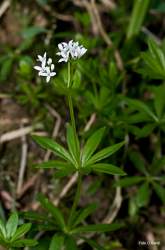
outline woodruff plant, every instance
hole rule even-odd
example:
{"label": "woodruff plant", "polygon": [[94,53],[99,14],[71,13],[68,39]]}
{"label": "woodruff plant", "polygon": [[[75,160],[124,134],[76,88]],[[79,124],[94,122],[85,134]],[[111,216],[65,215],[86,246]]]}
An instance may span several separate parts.
{"label": "woodruff plant", "polygon": [[[89,215],[93,213],[96,207],[92,204],[81,210],[77,209],[80,197],[83,176],[89,174],[93,171],[97,173],[103,173],[113,175],[125,175],[124,171],[118,167],[111,164],[102,162],[103,160],[111,155],[121,148],[125,144],[123,142],[104,148],[97,152],[96,151],[104,134],[105,128],[101,128],[94,132],[87,140],[83,147],[80,147],[80,143],[76,129],[76,127],[72,97],[73,78],[74,74],[72,68],[73,66],[72,61],[80,58],[85,54],[87,49],[72,40],[67,43],[63,42],[58,45],[59,51],[56,55],[60,56],[59,62],[63,62],[67,63],[68,71],[68,76],[67,85],[65,85],[70,113],[71,124],[67,125],[66,139],[67,143],[67,149],[52,139],[33,135],[33,139],[42,147],[50,150],[60,159],[56,160],[52,160],[35,165],[35,167],[44,169],[51,168],[56,169],[56,174],[59,176],[65,176],[78,172],[77,188],[72,207],[69,211],[69,215],[66,219],[60,210],[51,203],[47,198],[42,195],[39,196],[39,200],[43,208],[47,210],[52,216],[46,223],[46,230],[52,230],[52,226],[56,232],[50,245],[50,250],[56,249],[60,249],[64,246],[68,249],[77,249],[76,243],[76,239],[82,237],[91,246],[100,249],[96,242],[83,237],[83,233],[96,232],[103,232],[116,230],[123,226],[119,223],[110,224],[82,225],[82,223]],[[46,51],[43,57],[39,55],[37,61],[42,65],[33,67],[38,71],[39,76],[45,76],[48,83],[56,74],[54,65],[51,58],[47,58]],[[43,221],[45,220],[36,214],[26,213],[26,216],[33,219]]]}
{"label": "woodruff plant", "polygon": [[37,243],[37,241],[32,239],[28,239],[24,238],[24,235],[29,231],[31,227],[31,223],[25,223],[21,225],[18,228],[18,222],[19,222],[17,213],[15,212],[11,214],[11,215],[6,223],[6,225],[1,219],[0,222],[0,245],[1,245],[6,248],[4,249],[13,250],[17,248],[21,248],[27,246],[35,246]]}

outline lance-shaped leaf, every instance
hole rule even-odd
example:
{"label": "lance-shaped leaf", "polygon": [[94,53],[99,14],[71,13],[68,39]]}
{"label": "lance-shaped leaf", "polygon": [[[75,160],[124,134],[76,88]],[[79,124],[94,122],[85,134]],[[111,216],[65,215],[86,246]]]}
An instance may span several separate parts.
{"label": "lance-shaped leaf", "polygon": [[34,246],[38,244],[39,243],[35,240],[31,239],[20,239],[16,241],[15,240],[12,244],[12,247],[21,247],[30,246],[28,247],[33,246]]}
{"label": "lance-shaped leaf", "polygon": [[62,229],[64,229],[65,225],[65,222],[62,214],[60,210],[56,207],[46,198],[41,194],[38,195],[38,200],[40,201],[41,205],[45,210],[49,211],[54,218],[55,220],[55,224],[56,224]]}
{"label": "lance-shaped leaf", "polygon": [[162,70],[164,69],[165,71],[165,56],[163,52],[156,43],[153,39],[149,39],[148,44],[149,50],[153,57],[156,61],[159,66]]}
{"label": "lance-shaped leaf", "polygon": [[76,134],[75,134],[73,129],[71,125],[69,123],[67,126],[67,143],[69,151],[72,156],[73,160],[74,158],[75,163],[77,163],[79,158],[80,150],[78,138]]}
{"label": "lance-shaped leaf", "polygon": [[84,208],[81,210],[79,212],[77,216],[78,217],[74,219],[73,227],[74,225],[74,227],[82,222],[91,214],[96,210],[97,206],[96,204],[91,204],[89,205],[85,208]]}
{"label": "lance-shaped leaf", "polygon": [[107,147],[103,149],[94,155],[89,159],[90,160],[86,162],[86,165],[90,165],[95,163],[96,162],[100,161],[110,156],[120,149],[124,144],[126,142],[121,142],[112,146]]}
{"label": "lance-shaped leaf", "polygon": [[119,229],[123,227],[125,225],[118,223],[114,223],[110,224],[103,224],[89,225],[78,227],[72,230],[72,233],[75,234],[87,233],[92,232],[99,232],[99,233],[114,231]]}
{"label": "lance-shaped leaf", "polygon": [[65,250],[78,250],[76,243],[76,240],[71,236],[67,235],[65,238]]}
{"label": "lance-shaped leaf", "polygon": [[0,235],[1,233],[3,237],[6,238],[6,230],[4,222],[0,219]]}
{"label": "lance-shaped leaf", "polygon": [[138,207],[142,207],[147,205],[149,201],[150,197],[150,190],[149,185],[148,183],[144,183],[138,190],[136,197],[136,202],[138,206]]}
{"label": "lance-shaped leaf", "polygon": [[44,162],[37,164],[32,165],[36,168],[44,168],[42,169],[52,168],[56,169],[60,171],[61,169],[61,171],[66,170],[74,171],[75,169],[75,167],[71,164],[66,162],[55,160],[49,160],[51,161]]}
{"label": "lance-shaped leaf", "polygon": [[17,240],[23,236],[29,231],[31,227],[31,223],[27,223],[22,225],[16,230],[16,231],[12,238],[12,241],[16,241]]}
{"label": "lance-shaped leaf", "polygon": [[97,148],[100,143],[104,133],[105,129],[106,128],[102,128],[93,133],[87,141],[83,149],[82,154],[82,164],[85,165],[85,164],[90,158]]}
{"label": "lance-shaped leaf", "polygon": [[159,86],[156,86],[152,88],[155,95],[154,102],[155,111],[156,111],[158,117],[161,118],[163,116],[165,108],[165,100],[164,96],[165,90],[165,84],[163,84]]}
{"label": "lance-shaped leaf", "polygon": [[152,184],[154,188],[155,191],[161,200],[164,205],[165,203],[165,188],[164,188],[155,182],[152,182]]}
{"label": "lance-shaped leaf", "polygon": [[52,139],[45,137],[44,137],[33,135],[32,137],[39,145],[45,149],[48,149],[55,153],[56,155],[62,158],[71,162],[73,162],[73,160],[69,153],[64,147],[57,143]]}
{"label": "lance-shaped leaf", "polygon": [[158,122],[158,118],[157,117],[153,112],[146,104],[141,101],[137,100],[134,100],[130,98],[126,98],[127,101],[130,107],[131,106],[133,107],[137,110],[143,112],[149,115],[154,121]]}
{"label": "lance-shaped leaf", "polygon": [[126,177],[116,181],[115,184],[115,186],[126,187],[128,187],[139,183],[145,180],[145,177],[139,176],[133,176],[131,177]]}
{"label": "lance-shaped leaf", "polygon": [[8,220],[6,226],[7,236],[8,238],[12,237],[15,233],[18,225],[18,215],[16,212],[12,214],[11,215]]}
{"label": "lance-shaped leaf", "polygon": [[50,245],[49,250],[61,250],[63,248],[64,242],[64,236],[60,234],[55,234],[52,239]]}
{"label": "lance-shaped leaf", "polygon": [[95,164],[90,167],[94,170],[92,171],[94,171],[98,172],[103,173],[114,175],[120,175],[122,176],[127,174],[120,168],[111,164],[103,163],[97,163],[99,164]]}
{"label": "lance-shaped leaf", "polygon": [[83,240],[89,244],[90,247],[91,245],[92,249],[101,250],[105,250],[105,248],[104,248],[97,243],[93,240],[83,237],[82,238]]}
{"label": "lance-shaped leaf", "polygon": [[127,37],[128,39],[135,35],[139,33],[143,23],[146,15],[147,13],[148,8],[150,1],[151,0],[136,0],[132,2],[134,2],[131,18],[128,26]]}

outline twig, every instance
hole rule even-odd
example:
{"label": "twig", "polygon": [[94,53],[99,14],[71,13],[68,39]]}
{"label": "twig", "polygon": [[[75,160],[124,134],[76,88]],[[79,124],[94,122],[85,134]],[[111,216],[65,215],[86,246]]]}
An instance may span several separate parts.
{"label": "twig", "polygon": [[[156,241],[154,236],[152,232],[150,231],[148,232],[147,232],[145,236],[146,236],[146,240],[147,242],[151,242],[155,243]],[[149,249],[152,250],[158,250],[158,248],[156,244],[149,244]]]}
{"label": "twig", "polygon": [[16,192],[19,196],[20,191],[21,193],[23,183],[24,175],[26,167],[27,157],[28,145],[26,140],[26,136],[24,134],[21,139],[22,143],[22,150],[21,159],[19,173],[18,177],[17,190]]}
{"label": "twig", "polygon": [[93,9],[91,5],[88,1],[84,0],[83,1],[84,5],[86,8],[88,12],[91,19],[92,28],[94,36],[95,35],[99,35],[99,30],[97,24],[96,26],[97,21],[95,15],[93,11]]}
{"label": "twig", "polygon": [[[20,192],[19,197],[20,197],[30,188],[34,185],[43,172],[42,168],[41,170],[40,170],[32,177],[28,180],[27,181],[22,188],[22,190]],[[58,134],[61,124],[61,118],[59,114],[51,107],[48,105],[46,105],[47,108],[51,114],[53,116],[57,119],[55,123],[55,127],[54,128],[52,137],[55,138]],[[51,154],[52,153],[48,150],[45,155],[44,157],[44,161],[48,161],[49,158]]]}
{"label": "twig", "polygon": [[[105,223],[109,224],[113,222],[117,215],[122,203],[122,202],[121,188],[120,187],[116,187],[116,191],[114,200],[111,206],[107,215],[103,220],[103,223]],[[116,178],[117,180],[117,177]]]}
{"label": "twig", "polygon": [[44,5],[40,5],[44,11],[50,14],[51,16],[56,18],[65,22],[73,22],[75,25],[75,19],[72,15],[59,13],[54,10],[52,12],[52,10],[51,6],[50,6],[46,4]]}
{"label": "twig", "polygon": [[30,178],[28,180],[22,187],[19,193],[18,198],[21,198],[27,191],[28,190],[33,186],[34,186],[35,183],[40,175],[40,172],[38,172],[38,173],[34,175]]}
{"label": "twig", "polygon": [[9,94],[1,93],[0,94],[0,99],[7,99],[11,97]]}
{"label": "twig", "polygon": [[29,119],[25,117],[26,118],[16,119],[12,120],[11,118],[7,118],[1,117],[0,120],[0,126],[4,126],[5,127],[11,125],[15,124],[13,125],[20,124],[28,124],[29,123]]}
{"label": "twig", "polygon": [[76,172],[70,179],[64,187],[57,198],[52,202],[57,206],[62,198],[65,197],[65,196],[73,185],[76,183],[78,176],[78,175]]}
{"label": "twig", "polygon": [[110,9],[114,10],[115,8],[116,10],[116,4],[111,0],[101,0],[101,1],[104,5]]}
{"label": "twig", "polygon": [[0,136],[0,144],[14,139],[21,137],[30,133],[34,130],[34,127],[32,126],[26,126],[28,127],[21,128],[17,130],[12,131],[5,133],[4,134]]}
{"label": "twig", "polygon": [[12,207],[12,203],[13,205],[14,201],[13,197],[9,194],[10,193],[4,190],[3,190],[1,191],[0,192],[0,200],[3,200],[6,208],[9,209],[13,208]]}
{"label": "twig", "polygon": [[93,123],[95,122],[96,118],[96,113],[93,113],[90,118],[84,129],[85,132],[89,130]]}
{"label": "twig", "polygon": [[[111,48],[113,47],[113,44],[110,38],[107,34],[102,24],[99,12],[96,5],[95,0],[91,0],[91,4],[93,8],[93,11],[95,15],[97,23],[100,33],[100,34],[104,40],[107,45]],[[118,50],[116,49],[115,48],[114,54],[118,68],[119,68],[122,72],[124,68],[122,59],[120,54]]]}
{"label": "twig", "polygon": [[6,0],[1,4],[0,9],[0,17],[4,16],[3,15],[9,7],[11,2],[10,0]]}

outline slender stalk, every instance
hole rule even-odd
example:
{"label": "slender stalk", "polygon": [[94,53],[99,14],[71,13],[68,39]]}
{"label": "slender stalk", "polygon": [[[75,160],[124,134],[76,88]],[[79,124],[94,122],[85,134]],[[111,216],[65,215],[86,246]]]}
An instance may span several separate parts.
{"label": "slender stalk", "polygon": [[[70,112],[71,124],[73,128],[74,134],[74,138],[76,145],[77,156],[78,154],[79,156],[79,145],[77,141],[77,137],[76,126],[74,113],[73,104],[72,98],[70,93],[68,90],[68,100],[69,108]],[[71,66],[69,61],[68,63],[68,88],[70,88],[71,76]],[[79,160],[80,159],[76,159],[78,160],[78,164],[80,163]]]}
{"label": "slender stalk", "polygon": [[[81,190],[81,186],[82,180],[81,173],[78,172],[78,177],[77,188],[74,199],[72,207],[70,213],[68,221],[68,225],[69,227],[73,224],[72,223],[77,206],[80,198]],[[77,156],[78,154],[79,156],[79,144],[77,140],[77,137],[76,126],[74,112],[72,98],[70,92],[68,91],[68,101],[70,113],[71,123],[73,128],[74,134],[74,138],[76,145]],[[67,86],[69,91],[71,79],[71,66],[69,61],[68,63],[68,82]],[[80,165],[80,161],[79,157],[77,157],[78,163],[78,165]]]}
{"label": "slender stalk", "polygon": [[71,65],[69,61],[68,63],[68,80],[67,87],[69,88],[70,87],[71,73]]}
{"label": "slender stalk", "polygon": [[74,132],[75,136],[76,134],[76,126],[74,113],[73,106],[72,98],[70,94],[68,94],[68,101],[70,114],[71,122]]}
{"label": "slender stalk", "polygon": [[77,188],[75,195],[73,204],[71,210],[69,217],[68,224],[70,227],[71,225],[72,224],[75,212],[78,205],[81,193],[81,189],[82,179],[81,173],[78,173],[78,177]]}
{"label": "slender stalk", "polygon": [[[73,105],[72,98],[68,90],[68,101],[70,113],[71,121],[74,131],[75,135],[76,133],[76,127],[74,114]],[[68,81],[67,85],[68,89],[70,88],[71,78],[71,65],[69,61],[68,63]]]}

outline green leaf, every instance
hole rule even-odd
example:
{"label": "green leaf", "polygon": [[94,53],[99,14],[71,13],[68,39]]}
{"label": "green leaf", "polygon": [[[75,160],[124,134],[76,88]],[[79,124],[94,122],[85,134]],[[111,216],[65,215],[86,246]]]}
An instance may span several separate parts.
{"label": "green leaf", "polygon": [[71,162],[73,162],[72,158],[67,150],[59,144],[57,143],[53,140],[46,137],[44,137],[33,135],[32,137],[39,145],[45,149],[48,149],[52,151],[58,156],[62,158]]}
{"label": "green leaf", "polygon": [[165,100],[164,96],[165,90],[165,84],[162,84],[162,85],[155,87],[153,87],[153,91],[155,95],[154,102],[154,106],[158,117],[161,118],[164,112],[165,104]]}
{"label": "green leaf", "polygon": [[62,169],[55,172],[54,175],[55,178],[62,178],[66,176],[68,176],[72,174],[76,171],[76,168],[64,168],[66,169]]}
{"label": "green leaf", "polygon": [[37,0],[37,3],[44,7],[44,6],[48,4],[48,0]]}
{"label": "green leaf", "polygon": [[85,164],[90,158],[97,148],[100,143],[104,133],[105,129],[106,128],[102,128],[93,133],[87,141],[82,151],[82,164],[85,165]]}
{"label": "green leaf", "polygon": [[155,121],[158,122],[158,119],[151,109],[145,104],[141,101],[129,98],[126,98],[127,101],[130,107],[132,106],[133,107],[139,111],[145,112],[147,114]]}
{"label": "green leaf", "polygon": [[151,53],[153,57],[161,68],[164,69],[165,69],[165,56],[163,52],[159,47],[156,42],[153,39],[149,39],[148,44],[149,50]]}
{"label": "green leaf", "polygon": [[61,250],[63,248],[64,242],[64,236],[59,234],[55,234],[52,239],[50,245],[49,250]]}
{"label": "green leaf", "polygon": [[74,89],[78,89],[80,87],[81,81],[81,74],[80,70],[76,69],[76,70],[73,76],[72,87]]}
{"label": "green leaf", "polygon": [[35,240],[31,239],[23,239],[16,241],[12,243],[12,247],[23,247],[27,246],[32,247],[30,246],[35,246],[39,243]]}
{"label": "green leaf", "polygon": [[55,224],[60,225],[58,226],[62,229],[64,229],[65,225],[65,222],[62,214],[60,210],[56,207],[45,197],[41,194],[38,195],[38,200],[40,201],[41,205],[45,210],[49,211],[54,218],[55,218]]}
{"label": "green leaf", "polygon": [[65,239],[65,250],[78,250],[75,239],[71,236],[66,236]]}
{"label": "green leaf", "polygon": [[156,43],[155,41],[150,39],[148,42],[149,51],[145,52],[142,53],[142,59],[143,59],[145,64],[144,65],[139,71],[141,73],[145,76],[147,76],[152,79],[165,79],[165,56],[163,52]]}
{"label": "green leaf", "polygon": [[156,158],[156,160],[155,158],[152,164],[150,169],[150,173],[152,173],[152,175],[157,175],[161,172],[165,165],[165,156],[163,156],[159,159]]}
{"label": "green leaf", "polygon": [[92,248],[92,249],[101,250],[105,250],[105,248],[104,248],[96,243],[96,242],[90,239],[88,239],[84,237],[82,239],[89,244]]}
{"label": "green leaf", "polygon": [[46,31],[46,29],[42,27],[32,26],[33,27],[24,28],[26,29],[22,30],[21,34],[24,39],[27,39],[32,38],[39,34],[47,32]]}
{"label": "green leaf", "polygon": [[163,204],[165,204],[165,188],[161,186],[155,182],[152,182],[152,184],[154,188],[155,191],[159,197]]}
{"label": "green leaf", "polygon": [[74,227],[85,220],[86,218],[96,210],[97,206],[96,204],[92,204],[88,205],[85,209],[84,207],[79,213],[73,224]]}
{"label": "green leaf", "polygon": [[6,235],[6,230],[5,225],[1,219],[0,220],[0,232],[3,236],[4,238],[8,237]]}
{"label": "green leaf", "polygon": [[120,149],[125,143],[126,142],[121,142],[112,146],[107,147],[103,149],[91,157],[91,159],[89,159],[89,160],[86,164],[86,165],[90,165],[94,163],[104,159],[110,156]]}
{"label": "green leaf", "polygon": [[73,165],[66,162],[55,160],[49,160],[51,161],[43,162],[38,164],[34,164],[33,167],[37,168],[41,168],[45,169],[50,168],[54,168],[58,170],[67,170],[65,169],[69,170],[68,169],[72,171],[74,171],[75,167],[74,169]]}
{"label": "green leaf", "polygon": [[51,169],[53,168],[57,170],[54,175],[57,178],[61,178],[69,175],[76,171],[76,168],[72,165],[74,164],[69,164],[71,163],[55,160],[51,160],[49,161],[37,164],[34,164],[33,167],[38,168],[48,169],[51,168]]}
{"label": "green leaf", "polygon": [[102,224],[90,225],[86,225],[79,227],[76,228],[72,230],[72,233],[77,234],[86,233],[93,232],[97,232],[101,233],[106,232],[115,231],[123,227],[125,225],[117,223],[113,223],[111,224]]}
{"label": "green leaf", "polygon": [[136,202],[138,206],[138,207],[142,207],[147,206],[148,203],[150,198],[150,192],[149,185],[148,183],[144,183],[138,190],[136,197]]}
{"label": "green leaf", "polygon": [[129,199],[129,203],[128,212],[130,217],[135,217],[138,213],[139,208],[138,208],[136,200],[136,196],[134,196]]}
{"label": "green leaf", "polygon": [[134,176],[130,177],[126,177],[116,181],[115,186],[126,187],[128,187],[139,183],[145,180],[145,177],[137,176]]}
{"label": "green leaf", "polygon": [[130,151],[128,155],[129,157],[129,158],[134,165],[137,170],[145,175],[146,175],[147,171],[145,167],[145,163],[144,160],[139,152],[135,151]]}
{"label": "green leaf", "polygon": [[13,57],[8,57],[3,63],[1,67],[0,74],[0,81],[6,81],[9,76],[11,75],[11,71],[13,63]]}
{"label": "green leaf", "polygon": [[79,153],[80,151],[79,146],[79,142],[77,137],[78,136],[74,134],[74,131],[71,125],[69,123],[67,126],[67,143],[69,150],[70,153],[75,162],[77,162],[79,158]]}
{"label": "green leaf", "polygon": [[[23,217],[24,218],[29,220],[44,221],[45,221],[45,215],[43,214],[37,213],[39,212],[31,211],[27,211],[25,212],[21,212],[21,214]],[[49,221],[48,217],[47,220],[48,221]]]}
{"label": "green leaf", "polygon": [[134,3],[133,9],[131,17],[129,24],[127,33],[127,37],[128,39],[135,35],[137,35],[139,33],[144,21],[149,6],[150,0],[135,0]]}
{"label": "green leaf", "polygon": [[17,229],[18,223],[18,215],[15,211],[14,213],[12,213],[7,222],[6,226],[7,236],[8,238],[12,237],[15,233]]}
{"label": "green leaf", "polygon": [[163,3],[159,3],[159,4],[154,10],[157,12],[161,13],[165,13],[165,3],[161,2]]}
{"label": "green leaf", "polygon": [[27,223],[22,225],[16,230],[16,231],[12,237],[12,241],[14,241],[20,238],[24,235],[29,231],[31,227],[31,223]]}
{"label": "green leaf", "polygon": [[93,171],[109,174],[114,175],[126,175],[126,174],[122,169],[111,164],[103,163],[97,163],[99,164],[95,164],[90,167],[94,170]]}
{"label": "green leaf", "polygon": [[139,129],[137,136],[136,134],[137,138],[141,138],[149,136],[151,134],[155,128],[156,127],[155,123],[151,124],[146,124],[143,128]]}

